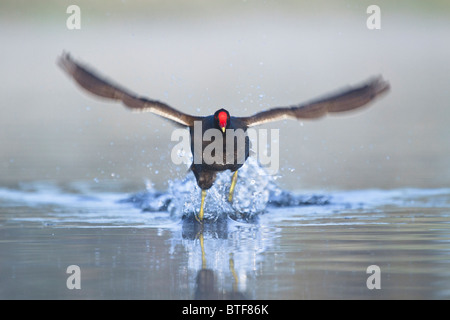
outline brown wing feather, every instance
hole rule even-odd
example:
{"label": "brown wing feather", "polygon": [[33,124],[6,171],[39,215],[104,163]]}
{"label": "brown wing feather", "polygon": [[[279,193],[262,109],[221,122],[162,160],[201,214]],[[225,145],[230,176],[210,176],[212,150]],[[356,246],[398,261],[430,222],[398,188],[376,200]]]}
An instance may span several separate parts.
{"label": "brown wing feather", "polygon": [[388,82],[384,81],[381,77],[376,77],[357,87],[348,89],[339,93],[330,95],[302,105],[296,105],[288,107],[279,107],[260,112],[252,116],[238,118],[246,123],[249,127],[284,119],[313,119],[322,117],[329,113],[342,112],[351,110],[362,107],[389,90],[390,86]]}
{"label": "brown wing feather", "polygon": [[74,61],[67,52],[59,58],[58,62],[59,66],[81,86],[89,92],[101,97],[123,102],[125,106],[135,111],[147,112],[151,112],[185,126],[193,126],[195,120],[199,120],[202,118],[189,115],[181,112],[159,101],[136,96],[135,94],[108,80],[95,74],[94,72]]}

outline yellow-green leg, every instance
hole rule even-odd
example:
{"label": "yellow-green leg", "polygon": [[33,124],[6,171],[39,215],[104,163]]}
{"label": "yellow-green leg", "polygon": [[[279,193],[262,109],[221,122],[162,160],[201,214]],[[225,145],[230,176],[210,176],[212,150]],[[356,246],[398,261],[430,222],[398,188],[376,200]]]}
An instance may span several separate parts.
{"label": "yellow-green leg", "polygon": [[232,203],[234,191],[237,180],[237,177],[238,171],[236,170],[233,175],[232,178],[229,194],[228,201]]}
{"label": "yellow-green leg", "polygon": [[237,274],[234,267],[234,262],[233,253],[230,253],[229,266],[231,272],[234,279],[233,288],[234,291],[237,292],[239,279],[238,278]]}
{"label": "yellow-green leg", "polygon": [[202,190],[201,195],[201,204],[200,211],[197,218],[197,215],[196,218],[201,224],[203,222],[204,212],[204,204],[207,190]]}
{"label": "yellow-green leg", "polygon": [[206,259],[204,247],[204,240],[203,233],[201,233],[199,238],[200,242],[202,257],[202,269],[206,269]]}

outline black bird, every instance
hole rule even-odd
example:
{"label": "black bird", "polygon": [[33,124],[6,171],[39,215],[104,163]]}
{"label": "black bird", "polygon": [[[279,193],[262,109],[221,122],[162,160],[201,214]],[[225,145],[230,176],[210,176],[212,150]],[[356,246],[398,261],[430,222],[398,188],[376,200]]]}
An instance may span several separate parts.
{"label": "black bird", "polygon": [[[259,112],[249,117],[232,117],[227,110],[221,109],[209,116],[193,116],[179,111],[162,102],[141,97],[130,91],[96,74],[85,66],[73,60],[69,53],[64,53],[58,60],[58,65],[82,87],[95,95],[109,99],[120,101],[127,107],[133,110],[144,112],[148,111],[170,120],[176,124],[189,128],[191,137],[191,148],[194,158],[191,168],[201,189],[201,207],[197,218],[202,223],[204,212],[204,203],[206,192],[213,184],[216,178],[216,174],[221,171],[229,170],[233,173],[228,200],[232,202],[233,193],[237,179],[237,172],[249,155],[249,142],[246,136],[244,146],[239,147],[239,143],[234,143],[234,147],[231,151],[231,160],[226,158],[227,129],[241,129],[245,133],[247,128],[266,123],[286,119],[310,119],[319,118],[329,113],[349,111],[365,105],[389,90],[389,83],[383,80],[381,76],[375,77],[356,87],[348,88],[337,93],[302,104],[285,107],[279,107]],[[208,129],[218,129],[222,135],[223,141],[223,161],[215,161],[215,154],[203,156],[205,149],[213,142],[201,140],[201,149],[196,150],[195,145],[197,137],[194,129],[196,123],[201,125],[201,132],[197,132],[201,138]],[[196,161],[196,157],[201,153],[200,161]]]}

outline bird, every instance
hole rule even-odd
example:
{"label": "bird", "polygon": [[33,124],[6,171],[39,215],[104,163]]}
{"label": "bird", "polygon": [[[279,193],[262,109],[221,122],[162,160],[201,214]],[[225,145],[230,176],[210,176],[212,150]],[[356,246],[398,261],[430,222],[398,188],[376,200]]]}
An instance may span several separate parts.
{"label": "bird", "polygon": [[[201,138],[208,129],[214,129],[222,135],[224,152],[223,156],[225,160],[226,152],[227,131],[240,129],[245,133],[249,128],[268,123],[288,119],[300,120],[305,119],[318,119],[330,114],[350,111],[365,106],[390,90],[390,84],[381,75],[372,77],[356,86],[349,87],[304,103],[281,107],[276,107],[261,111],[249,116],[239,117],[230,115],[229,111],[223,108],[218,109],[213,115],[203,116],[194,116],[178,110],[161,101],[140,96],[98,73],[84,64],[77,61],[66,51],[58,59],[57,64],[81,87],[95,96],[115,101],[120,102],[133,111],[152,113],[169,120],[175,125],[188,128],[190,132],[191,142],[191,151],[194,156],[194,160],[190,167],[201,190],[201,202],[198,214],[194,212],[194,216],[198,222],[203,223],[205,202],[207,191],[214,183],[218,172],[230,170],[232,175],[228,199],[229,203],[233,201],[233,196],[238,176],[238,171],[242,166],[249,155],[250,143],[246,135],[244,145],[234,144],[234,148],[230,153],[233,161],[216,161],[215,154],[205,156],[204,152],[212,141],[201,140],[201,149],[196,151],[195,147],[196,135],[196,124],[202,125],[197,133]],[[195,161],[198,153],[204,155],[200,161]],[[237,161],[239,152],[243,161]]]}

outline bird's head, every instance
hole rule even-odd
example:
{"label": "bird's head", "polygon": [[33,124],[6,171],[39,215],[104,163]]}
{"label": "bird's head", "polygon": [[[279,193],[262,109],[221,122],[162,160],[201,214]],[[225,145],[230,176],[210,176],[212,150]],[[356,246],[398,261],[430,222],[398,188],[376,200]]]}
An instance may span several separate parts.
{"label": "bird's head", "polygon": [[229,128],[230,115],[228,111],[224,109],[218,109],[214,114],[214,120],[217,126],[221,129],[224,134],[226,129],[228,126]]}

